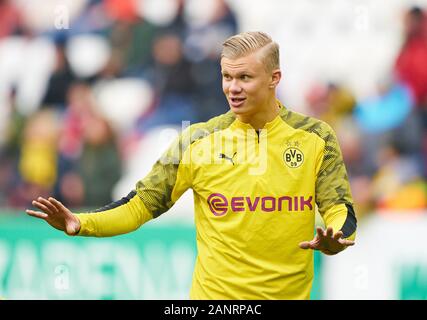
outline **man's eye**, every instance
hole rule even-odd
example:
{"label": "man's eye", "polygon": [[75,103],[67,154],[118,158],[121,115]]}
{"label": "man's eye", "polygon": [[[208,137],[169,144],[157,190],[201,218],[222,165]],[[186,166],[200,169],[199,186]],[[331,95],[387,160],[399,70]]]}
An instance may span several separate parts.
{"label": "man's eye", "polygon": [[230,80],[231,78],[229,75],[225,74],[224,73],[223,78],[226,80]]}
{"label": "man's eye", "polygon": [[241,78],[243,80],[249,80],[250,77],[247,75],[242,75]]}

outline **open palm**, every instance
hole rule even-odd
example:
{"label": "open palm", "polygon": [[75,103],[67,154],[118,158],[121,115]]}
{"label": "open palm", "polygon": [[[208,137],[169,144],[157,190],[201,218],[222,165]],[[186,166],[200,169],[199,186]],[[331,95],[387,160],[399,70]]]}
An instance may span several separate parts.
{"label": "open palm", "polygon": [[338,253],[343,250],[348,246],[353,246],[356,242],[342,238],[344,232],[339,231],[334,234],[332,227],[328,227],[326,231],[320,227],[316,228],[317,233],[313,240],[301,242],[299,245],[301,249],[309,249],[318,250],[328,255],[333,255]]}
{"label": "open palm", "polygon": [[54,198],[50,197],[46,199],[42,197],[37,197],[39,199],[32,201],[32,205],[43,211],[36,211],[28,209],[26,211],[27,214],[34,217],[45,220],[48,223],[55,228],[59,230],[64,231],[69,235],[73,235],[77,234],[80,229],[80,221],[74,216],[70,210],[66,208],[63,204]]}

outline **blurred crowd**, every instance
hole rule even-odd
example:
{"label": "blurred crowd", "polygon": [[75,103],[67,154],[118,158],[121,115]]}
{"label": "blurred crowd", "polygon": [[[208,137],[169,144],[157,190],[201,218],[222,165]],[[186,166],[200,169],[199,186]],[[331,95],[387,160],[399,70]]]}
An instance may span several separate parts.
{"label": "blurred crowd", "polygon": [[349,89],[338,83],[315,83],[306,94],[306,99],[309,113],[328,122],[335,130],[339,139],[348,172],[357,213],[360,218],[371,212],[385,213],[396,212],[406,213],[423,212],[427,206],[427,186],[426,182],[427,166],[427,15],[422,8],[414,7],[404,13],[402,28],[402,44],[395,61],[386,78],[379,80],[374,95],[357,100]]}
{"label": "blurred crowd", "polygon": [[[36,196],[55,196],[71,208],[98,207],[112,201],[112,190],[126,174],[128,163],[135,163],[141,141],[160,126],[181,126],[182,119],[194,123],[228,111],[228,107],[221,88],[220,60],[221,44],[227,37],[240,31],[236,15],[225,0],[76,0],[60,7],[55,1],[46,1],[41,8],[36,1],[0,0],[0,207],[29,207]],[[393,211],[412,212],[425,209],[427,204],[427,19],[423,8],[409,8],[402,25],[402,45],[388,77],[379,81],[375,96],[356,99],[351,90],[339,83],[315,83],[305,95],[308,113],[328,122],[337,133],[348,170],[357,212],[360,218],[368,213]],[[153,153],[147,149],[141,154],[149,156]],[[134,182],[142,177],[133,176]]]}
{"label": "blurred crowd", "polygon": [[[236,17],[225,2],[220,0],[206,2],[177,0],[148,1],[112,0],[74,1],[60,7],[56,1],[45,1],[42,7],[34,1],[16,1],[0,0],[0,207],[28,207],[34,197],[53,195],[71,207],[95,207],[107,204],[112,200],[112,190],[123,174],[124,165],[131,157],[139,141],[152,129],[160,125],[181,126],[182,119],[193,123],[206,120],[229,109],[222,93],[219,62],[222,40],[238,32]],[[49,19],[43,18],[46,12],[54,13]]]}

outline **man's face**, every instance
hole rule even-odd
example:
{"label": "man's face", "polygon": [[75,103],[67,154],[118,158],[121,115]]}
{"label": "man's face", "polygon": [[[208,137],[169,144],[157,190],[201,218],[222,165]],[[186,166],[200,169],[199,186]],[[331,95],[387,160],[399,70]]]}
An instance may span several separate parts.
{"label": "man's face", "polygon": [[238,115],[250,115],[262,110],[268,102],[274,92],[274,85],[272,88],[272,72],[267,72],[262,62],[259,50],[246,56],[235,59],[231,59],[223,57],[221,61],[222,75],[222,81],[223,91],[228,101],[232,112]]}

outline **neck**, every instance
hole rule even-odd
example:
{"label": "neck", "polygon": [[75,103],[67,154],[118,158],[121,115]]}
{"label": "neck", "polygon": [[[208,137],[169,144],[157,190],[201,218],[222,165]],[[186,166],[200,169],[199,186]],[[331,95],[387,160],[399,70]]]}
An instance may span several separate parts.
{"label": "neck", "polygon": [[255,130],[262,129],[266,123],[270,122],[276,118],[280,112],[280,108],[276,101],[275,96],[274,99],[271,99],[268,104],[265,105],[264,108],[259,109],[257,112],[249,114],[244,114],[236,115],[237,119],[238,119],[242,122],[250,124]]}

